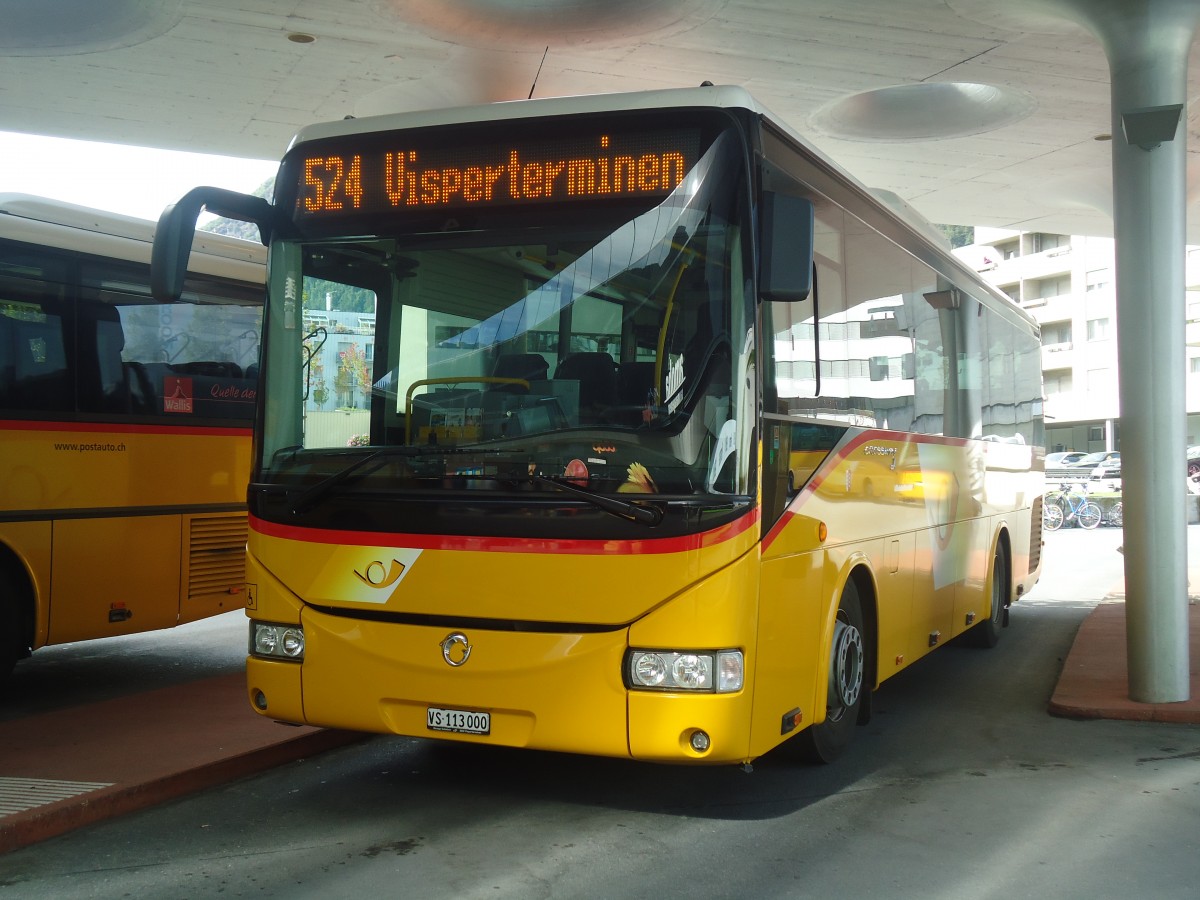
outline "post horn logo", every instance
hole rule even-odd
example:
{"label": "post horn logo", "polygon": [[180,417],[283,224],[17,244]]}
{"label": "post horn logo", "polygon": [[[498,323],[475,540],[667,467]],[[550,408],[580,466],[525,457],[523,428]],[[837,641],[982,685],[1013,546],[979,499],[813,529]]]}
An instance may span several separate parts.
{"label": "post horn logo", "polygon": [[396,583],[405,569],[405,565],[394,559],[392,559],[390,568],[386,567],[383,562],[377,560],[372,562],[365,567],[365,571],[354,570],[354,575],[365,584],[371,587],[380,589],[392,586]]}
{"label": "post horn logo", "polygon": [[466,635],[460,632],[455,632],[448,635],[440,644],[444,659],[451,667],[460,667],[466,663],[472,651],[472,647]]}

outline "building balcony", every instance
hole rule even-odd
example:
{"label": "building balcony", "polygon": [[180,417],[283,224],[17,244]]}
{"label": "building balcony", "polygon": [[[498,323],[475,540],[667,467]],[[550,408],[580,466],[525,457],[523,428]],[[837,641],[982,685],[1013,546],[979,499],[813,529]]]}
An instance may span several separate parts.
{"label": "building balcony", "polygon": [[1187,346],[1200,346],[1200,320],[1188,320],[1185,325],[1185,342]]}
{"label": "building balcony", "polygon": [[1185,285],[1188,290],[1200,290],[1200,248],[1193,247],[1188,249],[1185,256]]}
{"label": "building balcony", "polygon": [[1074,345],[1072,341],[1043,345],[1042,352],[1041,366],[1044,371],[1050,370],[1069,369],[1073,367]]}
{"label": "building balcony", "polygon": [[1026,281],[1071,274],[1072,268],[1071,249],[1067,247],[1054,249],[1035,254],[1015,257],[996,261],[994,267],[989,267],[984,273],[986,278],[994,283],[1007,283],[1019,281]]}
{"label": "building balcony", "polygon": [[1023,300],[1020,305],[1031,312],[1040,323],[1072,320],[1079,306],[1078,294],[1061,294],[1057,296]]}
{"label": "building balcony", "polygon": [[1116,392],[1098,392],[1075,389],[1050,395],[1045,398],[1044,411],[1047,425],[1051,427],[1080,422],[1094,422],[1119,418],[1119,402]]}

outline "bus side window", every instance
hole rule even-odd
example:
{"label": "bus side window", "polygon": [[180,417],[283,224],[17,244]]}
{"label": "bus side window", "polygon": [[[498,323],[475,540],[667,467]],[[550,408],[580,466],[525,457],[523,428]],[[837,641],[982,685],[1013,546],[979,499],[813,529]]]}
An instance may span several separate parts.
{"label": "bus side window", "polygon": [[121,356],[126,341],[118,310],[113,306],[81,304],[79,308],[78,349],[77,359],[79,388],[79,404],[83,412],[112,412],[129,411],[131,399],[127,373]]}
{"label": "bus side window", "polygon": [[12,398],[15,381],[15,351],[16,347],[14,330],[12,324],[12,319],[8,316],[0,314],[0,409],[10,408],[12,404]]}
{"label": "bus side window", "polygon": [[68,411],[71,407],[71,393],[60,319],[56,317],[47,317],[45,321],[11,320],[14,335],[13,408],[43,411]]}

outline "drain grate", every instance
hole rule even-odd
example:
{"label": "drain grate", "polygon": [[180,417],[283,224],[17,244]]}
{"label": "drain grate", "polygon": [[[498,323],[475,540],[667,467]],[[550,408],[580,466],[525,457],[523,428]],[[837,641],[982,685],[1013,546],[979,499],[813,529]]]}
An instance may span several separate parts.
{"label": "drain grate", "polygon": [[111,783],[68,781],[0,776],[0,817],[11,815],[41,806],[67,799],[105,787],[111,786]]}

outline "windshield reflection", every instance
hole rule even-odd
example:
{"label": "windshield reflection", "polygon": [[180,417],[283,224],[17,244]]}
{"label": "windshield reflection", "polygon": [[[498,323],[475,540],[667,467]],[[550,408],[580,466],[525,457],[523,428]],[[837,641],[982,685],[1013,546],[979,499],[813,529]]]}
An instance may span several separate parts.
{"label": "windshield reflection", "polygon": [[[729,177],[731,164],[741,165],[730,134],[719,136],[674,191],[657,206],[623,219],[618,208],[597,209],[577,231],[530,229],[397,238],[379,237],[288,244],[279,255],[291,254],[301,272],[306,310],[321,295],[332,310],[337,296],[369,294],[374,307],[369,357],[332,327],[313,328],[296,364],[277,363],[269,372],[273,402],[265,408],[264,474],[270,479],[330,479],[348,468],[358,473],[333,484],[385,483],[394,488],[515,488],[514,478],[550,478],[594,492],[684,494],[746,492],[747,449],[732,441],[740,403],[753,410],[733,373],[745,372],[752,343],[744,282],[741,180]],[[319,367],[318,341],[339,353],[334,381],[339,401],[359,390],[361,407],[327,409],[314,385],[332,380]],[[293,347],[304,331],[276,314],[268,324],[269,344]],[[361,456],[396,446],[423,448],[422,454],[389,454],[364,465]],[[503,449],[503,467],[484,456]],[[290,393],[278,388],[284,377],[297,383]],[[297,445],[303,450],[277,455],[274,450]],[[291,393],[296,408],[276,399]]]}

